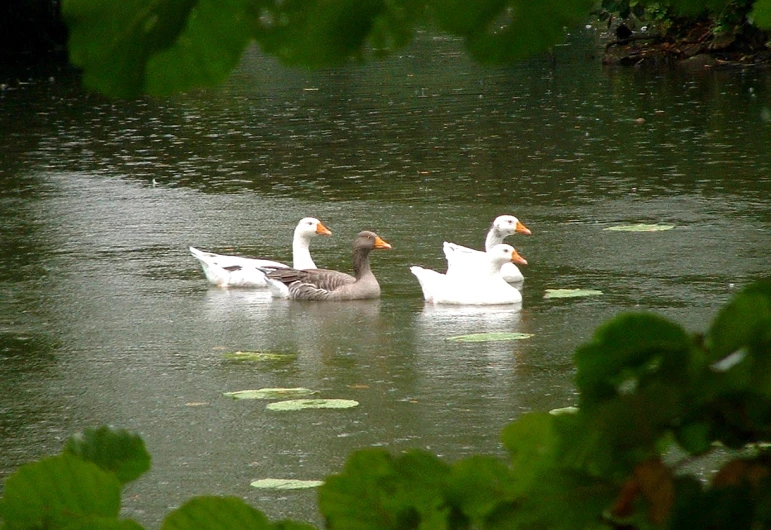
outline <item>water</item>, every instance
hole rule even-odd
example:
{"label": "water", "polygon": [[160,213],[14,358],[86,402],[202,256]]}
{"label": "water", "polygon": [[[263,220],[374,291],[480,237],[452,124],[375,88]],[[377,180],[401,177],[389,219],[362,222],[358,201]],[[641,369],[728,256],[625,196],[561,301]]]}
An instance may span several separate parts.
{"label": "water", "polygon": [[[426,448],[452,461],[476,453],[501,454],[500,428],[523,413],[575,404],[571,353],[603,321],[624,310],[650,310],[680,322],[689,330],[703,330],[717,310],[739,287],[768,274],[771,240],[768,73],[762,71],[648,72],[600,67],[581,42],[555,50],[555,62],[543,57],[511,68],[484,69],[469,63],[457,42],[423,35],[408,51],[381,64],[316,72],[285,70],[252,49],[226,86],[163,100],[109,101],[82,91],[72,79],[42,80],[3,93],[0,102],[0,243],[0,480],[25,462],[58,451],[69,434],[88,426],[111,424],[139,431],[153,456],[153,470],[125,490],[123,513],[153,528],[172,509],[196,494],[238,495],[274,519],[288,517],[319,524],[314,491],[276,493],[249,488],[250,481],[266,477],[316,479],[339,470],[349,452],[359,447]],[[289,260],[291,232],[299,217],[318,216],[335,234],[312,242],[312,254],[319,265],[349,271],[352,237],[361,229],[374,229],[395,248],[371,256],[384,295],[377,301],[323,305],[271,300],[264,292],[210,288],[187,247]],[[425,307],[409,265],[444,268],[440,245],[445,239],[480,248],[491,219],[502,213],[516,214],[534,233],[509,239],[528,260],[522,310]],[[323,396],[358,400],[361,406],[347,411],[272,413],[260,402],[230,400],[221,393],[253,388],[303,386]],[[445,342],[446,337],[482,331],[517,331],[535,334],[527,341],[469,344]],[[223,354],[239,350],[296,353],[291,362],[259,364],[227,361]],[[544,300],[545,288],[599,288],[605,295],[584,299]],[[673,231],[641,234],[603,231],[608,226],[636,222],[675,224]]]}

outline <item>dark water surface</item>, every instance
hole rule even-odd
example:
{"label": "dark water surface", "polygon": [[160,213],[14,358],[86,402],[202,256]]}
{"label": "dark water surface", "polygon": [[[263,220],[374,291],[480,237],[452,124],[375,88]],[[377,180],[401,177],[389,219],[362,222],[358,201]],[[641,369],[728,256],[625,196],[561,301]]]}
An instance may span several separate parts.
{"label": "dark water surface", "polygon": [[[319,524],[314,491],[268,492],[249,488],[260,477],[319,479],[340,469],[348,452],[361,447],[426,448],[452,461],[477,452],[500,454],[499,431],[522,413],[575,404],[571,353],[602,321],[624,310],[648,310],[673,318],[691,330],[703,330],[719,307],[739,288],[769,273],[771,250],[771,78],[768,71],[643,72],[631,69],[602,69],[585,44],[558,48],[553,62],[542,58],[511,68],[486,69],[470,64],[456,41],[422,36],[412,49],[381,64],[310,73],[282,68],[252,49],[226,86],[163,100],[109,101],[85,93],[70,79],[35,81],[0,93],[0,480],[25,462],[58,451],[69,434],[89,426],[112,424],[141,432],[153,457],[152,471],[126,489],[124,514],[154,528],[169,511],[196,494],[238,495],[274,518],[290,517]],[[186,246],[289,260],[292,227],[306,214],[320,218],[336,235],[313,240],[312,251],[318,265],[349,270],[352,236],[361,229],[374,229],[394,247],[372,255],[383,292],[380,301],[330,304],[272,301],[265,292],[210,288]],[[502,213],[516,214],[534,233],[510,239],[527,261],[523,310],[425,307],[409,266],[417,264],[443,270],[442,240],[481,247],[490,220]],[[309,387],[323,396],[358,400],[361,406],[347,411],[266,412],[263,402],[231,400],[222,392],[265,387]],[[448,336],[485,331],[517,331],[535,334],[528,341],[468,344],[446,342]],[[237,350],[296,353],[287,363],[237,363],[222,356]],[[600,288],[605,295],[582,299],[544,300],[545,288]],[[607,232],[603,228],[626,223],[672,223],[674,230],[656,233]]]}

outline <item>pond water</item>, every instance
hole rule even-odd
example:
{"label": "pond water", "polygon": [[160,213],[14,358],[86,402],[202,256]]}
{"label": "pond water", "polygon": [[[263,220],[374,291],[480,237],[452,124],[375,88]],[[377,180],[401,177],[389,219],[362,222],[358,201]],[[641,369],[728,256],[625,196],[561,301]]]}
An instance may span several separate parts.
{"label": "pond water", "polygon": [[[471,63],[455,40],[422,35],[413,47],[383,63],[315,73],[286,69],[252,49],[225,86],[161,100],[111,101],[86,93],[69,77],[13,85],[0,95],[0,293],[0,480],[24,462],[57,452],[68,435],[86,427],[109,424],[139,431],[153,457],[152,471],[125,489],[124,515],[156,528],[165,514],[195,494],[237,495],[275,519],[288,517],[320,525],[313,490],[278,492],[250,488],[250,482],[264,478],[318,479],[340,470],[348,452],[361,447],[425,448],[451,461],[476,453],[501,454],[500,428],[523,413],[576,404],[571,354],[601,322],[624,310],[652,311],[678,321],[691,331],[703,330],[717,310],[738,288],[769,274],[771,231],[771,77],[767,70],[655,72],[601,68],[584,34],[548,56],[507,68],[484,69]],[[320,266],[350,271],[350,246],[358,230],[373,229],[394,247],[371,256],[383,293],[379,301],[316,304],[273,300],[262,290],[223,290],[208,285],[186,246],[290,261],[291,233],[299,217],[319,217],[335,236],[313,240],[312,253]],[[523,308],[437,308],[425,306],[410,264],[445,270],[441,244],[446,240],[480,248],[491,219],[506,212],[518,216],[534,233],[509,239],[526,259]],[[320,397],[358,400],[359,407],[341,411],[271,412],[264,401],[235,401],[222,393],[267,387],[307,387]],[[531,333],[533,338],[514,342],[458,343],[445,340],[455,335],[496,331]],[[236,362],[225,357],[236,350],[290,353],[285,362]],[[598,288],[603,296],[544,300],[546,288]],[[629,223],[670,224],[673,230],[650,233],[614,232],[603,229]]]}

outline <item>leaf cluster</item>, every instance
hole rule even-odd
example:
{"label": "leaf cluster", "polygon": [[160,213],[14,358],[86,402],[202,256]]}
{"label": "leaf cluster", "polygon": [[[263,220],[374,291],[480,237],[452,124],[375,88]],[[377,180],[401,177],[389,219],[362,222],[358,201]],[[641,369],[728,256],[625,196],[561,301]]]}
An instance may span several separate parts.
{"label": "leaf cluster", "polygon": [[539,3],[523,0],[339,0],[123,0],[119,3],[101,0],[63,0],[63,15],[69,31],[70,62],[83,69],[84,84],[109,96],[132,97],[141,94],[166,95],[200,86],[210,86],[222,82],[239,61],[244,49],[252,42],[258,43],[262,50],[288,65],[318,68],[385,56],[411,43],[418,28],[429,28],[463,38],[471,54],[480,62],[493,63],[513,61],[555,45],[565,39],[565,28],[574,26],[584,20],[595,2],[591,0],[543,0]]}
{"label": "leaf cluster", "polygon": [[[536,412],[524,415],[503,429],[502,438],[508,460],[478,454],[451,464],[426,451],[412,450],[396,456],[383,449],[364,449],[350,455],[341,473],[329,476],[319,490],[319,507],[328,528],[340,530],[441,529],[679,529],[694,528],[743,530],[771,527],[771,455],[765,442],[771,440],[771,281],[753,284],[734,297],[718,314],[705,335],[690,334],[676,324],[653,314],[624,314],[599,327],[590,341],[576,350],[576,382],[580,395],[578,407],[562,409],[559,414]],[[104,427],[71,438],[60,455],[22,466],[7,482],[0,504],[0,529],[58,528],[133,529],[142,527],[134,521],[118,519],[121,486],[148,470],[150,459],[139,436]],[[168,515],[161,530],[211,529],[308,530],[310,525],[288,521],[270,522],[261,512],[232,497],[196,497]],[[682,465],[719,450],[731,453],[708,483],[684,471]]]}

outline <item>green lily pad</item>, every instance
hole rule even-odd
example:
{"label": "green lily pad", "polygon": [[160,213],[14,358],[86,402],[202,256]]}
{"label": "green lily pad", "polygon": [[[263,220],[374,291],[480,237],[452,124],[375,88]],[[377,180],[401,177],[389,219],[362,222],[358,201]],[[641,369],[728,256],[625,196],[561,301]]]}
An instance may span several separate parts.
{"label": "green lily pad", "polygon": [[510,332],[492,332],[488,333],[480,333],[449,337],[445,340],[457,342],[484,342],[521,340],[531,338],[533,334]]}
{"label": "green lily pad", "polygon": [[578,407],[572,406],[568,406],[566,407],[558,408],[550,410],[548,414],[555,415],[570,414],[574,414],[579,411]]}
{"label": "green lily pad", "polygon": [[320,486],[324,483],[323,481],[313,480],[280,479],[275,478],[267,478],[252,482],[250,485],[255,488],[262,489],[274,489],[278,490],[301,489],[312,488]]}
{"label": "green lily pad", "polygon": [[649,232],[664,231],[673,229],[676,225],[650,224],[641,224],[623,225],[615,226],[604,228],[604,230],[609,231],[645,232]]}
{"label": "green lily pad", "polygon": [[545,289],[544,299],[556,298],[560,298],[583,297],[601,295],[604,293],[600,290],[588,289]]}
{"label": "green lily pad", "polygon": [[236,351],[234,352],[224,354],[223,357],[228,360],[239,361],[277,362],[287,362],[295,359],[297,355],[293,354],[268,352],[253,351],[253,352]]}
{"label": "green lily pad", "polygon": [[265,409],[277,411],[292,411],[308,409],[344,409],[356,407],[360,404],[356,400],[336,399],[297,399],[295,400],[289,400],[274,402],[267,405]]}
{"label": "green lily pad", "polygon": [[232,392],[224,392],[223,395],[237,399],[284,399],[290,397],[296,397],[312,395],[315,391],[305,388],[264,388],[260,389],[236,391]]}

